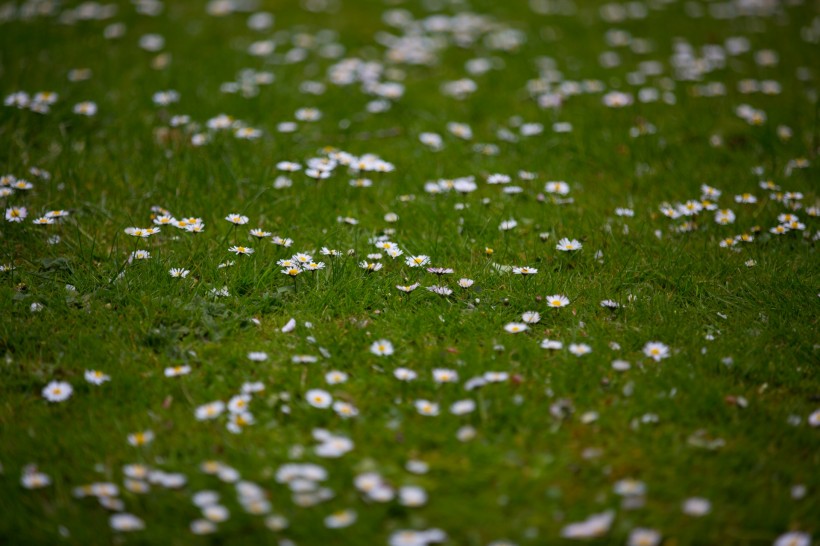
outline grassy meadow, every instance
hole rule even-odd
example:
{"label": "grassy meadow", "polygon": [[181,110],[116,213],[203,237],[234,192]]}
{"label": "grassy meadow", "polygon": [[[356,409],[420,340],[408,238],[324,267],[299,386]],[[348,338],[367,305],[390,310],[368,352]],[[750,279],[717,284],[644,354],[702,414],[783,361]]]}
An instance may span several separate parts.
{"label": "grassy meadow", "polygon": [[29,0],[0,4],[0,202],[0,544],[10,544],[536,545],[574,543],[683,546],[715,544],[805,546],[820,535],[820,282],[818,198],[820,7],[815,0],[776,2],[654,0],[614,3],[585,0],[486,0],[118,1],[107,4]]}

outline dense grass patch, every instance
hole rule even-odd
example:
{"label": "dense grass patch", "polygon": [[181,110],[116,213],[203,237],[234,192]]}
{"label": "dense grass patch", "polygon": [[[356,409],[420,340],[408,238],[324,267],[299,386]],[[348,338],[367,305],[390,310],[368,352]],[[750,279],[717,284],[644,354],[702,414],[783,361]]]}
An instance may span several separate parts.
{"label": "dense grass patch", "polygon": [[582,538],[605,545],[808,544],[820,521],[818,317],[818,15],[816,3],[654,1],[623,4],[553,0],[523,2],[449,1],[157,2],[62,4],[31,0],[0,7],[0,128],[3,222],[0,232],[0,542],[11,544],[326,544],[457,545],[550,544]]}

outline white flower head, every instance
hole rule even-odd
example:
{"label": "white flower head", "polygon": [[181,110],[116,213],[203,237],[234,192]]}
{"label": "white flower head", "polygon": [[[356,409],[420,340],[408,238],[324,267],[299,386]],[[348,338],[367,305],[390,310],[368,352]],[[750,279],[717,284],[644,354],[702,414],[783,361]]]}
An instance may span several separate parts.
{"label": "white flower head", "polygon": [[51,381],[42,391],[43,397],[50,402],[62,402],[68,399],[73,394],[73,388],[69,383],[61,381]]}
{"label": "white flower head", "polygon": [[389,356],[393,354],[394,350],[392,343],[388,340],[384,339],[381,339],[374,342],[370,347],[370,352],[375,355],[380,356]]}
{"label": "white flower head", "polygon": [[530,328],[524,323],[510,322],[504,326],[504,330],[512,334],[519,333],[527,331]]}
{"label": "white flower head", "polygon": [[325,409],[331,406],[333,399],[329,393],[320,389],[310,389],[305,395],[306,401],[313,407],[321,409]]}
{"label": "white flower head", "polygon": [[646,356],[653,359],[657,362],[670,356],[670,352],[669,347],[662,343],[657,341],[652,341],[645,344],[643,351]]}

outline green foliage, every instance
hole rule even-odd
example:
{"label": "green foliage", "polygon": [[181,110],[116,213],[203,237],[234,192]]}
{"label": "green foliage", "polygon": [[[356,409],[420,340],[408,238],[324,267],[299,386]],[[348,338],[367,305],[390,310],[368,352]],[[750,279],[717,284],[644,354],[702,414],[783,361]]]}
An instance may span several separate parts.
{"label": "green foliage", "polygon": [[[597,3],[576,1],[573,15],[538,15],[524,2],[471,1],[472,10],[525,34],[527,41],[510,51],[493,50],[481,39],[461,47],[450,41],[430,67],[384,63],[404,75],[405,95],[382,114],[366,111],[372,95],[328,82],[327,70],[335,61],[310,44],[303,62],[287,62],[284,55],[333,28],[347,56],[383,62],[386,25],[381,18],[388,4],[399,4],[417,18],[428,17],[433,3],[345,1],[337,13],[311,13],[285,2],[261,6],[276,13],[273,29],[252,31],[243,12],[213,18],[196,2],[168,2],[158,17],[145,16],[121,2],[114,20],[59,23],[58,15],[77,7],[69,2],[52,15],[0,21],[0,86],[3,92],[55,90],[60,96],[47,115],[7,106],[0,111],[1,170],[34,183],[34,189],[2,198],[5,207],[27,206],[26,222],[4,222],[0,234],[1,264],[15,266],[0,276],[0,544],[108,544],[115,540],[108,513],[93,497],[75,498],[74,487],[95,482],[116,482],[126,511],[144,519],[145,530],[121,534],[122,544],[226,543],[385,544],[396,530],[442,528],[450,544],[483,545],[505,538],[517,544],[558,544],[564,525],[614,508],[615,522],[599,543],[623,544],[636,526],[657,529],[669,544],[769,544],[790,529],[817,535],[820,509],[819,430],[807,424],[820,395],[816,234],[818,128],[816,46],[800,32],[816,14],[810,1],[781,7],[777,16],[689,17],[690,4],[715,9],[717,2],[649,2],[649,18],[603,22]],[[599,92],[566,96],[561,109],[541,109],[526,84],[546,74],[544,56],[553,59],[561,81],[601,80],[607,91],[653,87],[676,98],[607,109]],[[694,82],[678,77],[669,63],[678,36],[699,48],[744,35],[752,48]],[[396,167],[394,172],[349,173],[341,167],[326,181],[277,170],[277,163],[327,156],[330,148],[359,156],[372,152]],[[273,512],[289,519],[289,528],[276,532],[237,503],[235,487],[199,470],[206,460],[219,460],[264,489]],[[313,507],[298,507],[288,487],[274,479],[279,466],[296,460],[325,466],[334,497]],[[704,210],[690,233],[660,212],[659,206],[699,198],[702,183],[724,191],[717,203],[738,215],[735,224],[720,225]],[[196,408],[218,399],[226,402],[251,381],[265,384],[249,405],[256,421],[235,435],[226,429],[227,413],[210,422],[195,419]],[[420,508],[365,500],[353,479],[374,470],[392,486],[421,485],[430,499]],[[188,477],[185,487],[138,494],[125,488],[123,466],[137,463]],[[217,490],[231,515],[211,538],[194,536],[187,526],[203,515],[190,499],[199,490]],[[153,206],[204,219],[205,231],[195,235],[169,225],[149,238],[129,237],[124,228],[151,226]],[[765,179],[802,195],[801,230],[769,234],[787,208],[757,184]],[[218,91],[244,68],[274,73],[275,81],[250,98]],[[348,437],[356,447],[340,458],[317,457],[312,430],[321,428]],[[371,239],[387,234],[405,253],[371,273],[358,265],[376,250]],[[307,404],[304,393],[318,387],[359,410],[351,420]],[[263,133],[253,141],[205,128],[206,121],[224,112]],[[612,487],[627,477],[647,484],[644,507],[629,511]],[[305,251],[327,267],[289,278],[275,262]],[[476,176],[476,192],[428,194],[424,182]],[[289,134],[276,129],[302,107],[318,108],[323,117]],[[606,43],[605,35],[615,27],[654,46],[650,53]],[[466,77],[476,80],[478,90],[464,101],[442,94],[440,84]],[[455,272],[440,279],[403,261],[418,253]],[[49,404],[41,392],[50,381],[67,381],[75,389],[67,401]],[[750,78],[780,82],[780,94],[740,94],[739,85]],[[52,478],[48,488],[25,490],[19,480],[31,463]],[[664,73],[632,86],[627,76],[649,59],[663,62]],[[345,529],[326,529],[323,518],[344,508],[357,512],[357,522]],[[698,519],[683,513],[680,505],[690,496],[709,499],[712,513]],[[463,383],[487,372],[507,372],[510,379],[467,392]],[[543,187],[549,180],[567,180],[573,202],[560,205]],[[539,311],[542,320],[519,335],[503,330],[527,311]],[[766,123],[752,126],[735,113],[743,102],[765,111]],[[164,53],[143,51],[136,42],[148,32],[165,36]],[[289,249],[248,235],[251,227],[294,239]],[[253,41],[276,40],[275,54],[257,58],[246,53]],[[475,138],[465,142],[446,131],[448,121],[470,123]],[[465,62],[484,57],[496,67],[484,75],[465,74]],[[647,341],[666,343],[671,355],[657,362],[643,353]],[[180,103],[157,107],[150,97],[165,88],[180,92]],[[53,225],[33,225],[31,220],[60,207],[71,213]],[[423,131],[442,134],[445,148],[435,152],[418,141]],[[695,91],[709,81],[725,84],[726,94],[706,98]],[[459,384],[436,384],[433,369],[457,370]],[[753,53],[768,49],[779,53],[776,67],[754,62]],[[368,350],[379,339],[391,340],[395,353],[381,358]],[[755,241],[722,249],[721,239],[755,232]],[[156,438],[144,446],[129,445],[128,435],[150,429]],[[88,99],[98,103],[96,116],[76,115],[72,106]],[[470,397],[477,411],[452,416],[450,404]],[[106,40],[102,30],[115,21],[126,24],[123,38]],[[416,399],[440,404],[440,416],[419,415]],[[617,49],[622,64],[604,69],[598,55]],[[100,370],[112,379],[98,386],[86,381],[85,370]],[[429,463],[429,474],[413,474],[404,468],[413,458]],[[399,382],[393,372],[402,366],[419,373],[415,382]],[[350,375],[347,382],[328,386],[324,375],[334,369]],[[519,128],[530,121],[544,125],[543,134],[522,137]],[[579,252],[555,250],[563,236],[583,243]],[[170,127],[171,115],[188,114],[196,127]],[[91,68],[90,80],[67,82],[67,71]],[[328,84],[322,95],[299,90],[305,80]],[[573,343],[587,343],[593,352],[578,358],[566,349]],[[249,224],[236,227],[223,219],[229,212],[247,215]],[[548,308],[547,295],[566,294],[568,307]],[[512,176],[508,185],[486,184],[493,172]],[[190,374],[167,378],[165,369],[190,365]],[[507,265],[537,268],[533,276],[514,275]],[[564,342],[561,351],[540,348],[543,338]],[[367,189],[348,184],[365,173],[374,183]],[[477,143],[497,145],[497,156],[475,151]],[[449,285],[452,296],[435,295],[425,287]],[[758,202],[738,204],[732,198],[749,191]],[[516,143],[498,137],[501,128],[517,132]],[[251,246],[254,254],[234,255],[231,245]],[[553,132],[555,122],[571,122],[571,133]],[[203,147],[190,144],[200,131],[211,137]],[[442,13],[462,11],[467,3],[452,1]],[[151,252],[148,260],[128,260],[137,249]],[[805,485],[805,499],[791,498],[794,485]],[[290,176],[292,187],[274,187],[279,175]],[[171,267],[190,270],[186,278],[171,278]],[[28,173],[33,166],[50,172],[47,180]],[[615,215],[617,206],[634,209],[634,217]],[[316,356],[314,363],[293,363],[296,355]],[[255,350],[269,355],[262,363],[247,358]],[[341,251],[337,258],[319,254],[323,246]],[[417,282],[422,286],[407,294],[395,288]],[[498,226],[513,217],[518,226],[506,232]],[[616,359],[632,364],[627,372],[614,369]],[[291,317],[298,323],[293,333],[281,331]],[[797,158],[810,158],[808,168],[793,168]],[[600,306],[605,298],[620,303],[618,310]],[[792,138],[778,136],[779,125],[790,127]],[[471,288],[458,287],[459,277],[475,280]]]}

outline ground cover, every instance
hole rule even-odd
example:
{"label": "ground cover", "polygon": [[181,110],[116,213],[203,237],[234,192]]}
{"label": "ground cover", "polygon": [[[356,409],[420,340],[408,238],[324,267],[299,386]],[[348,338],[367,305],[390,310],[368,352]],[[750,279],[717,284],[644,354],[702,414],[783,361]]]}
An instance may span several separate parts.
{"label": "ground cover", "polygon": [[0,128],[3,219],[0,235],[0,542],[11,544],[234,544],[555,544],[580,539],[602,544],[809,544],[820,520],[818,335],[817,64],[820,22],[816,3],[655,1],[618,3],[545,0],[527,2],[398,2],[354,1],[61,3],[31,1],[0,6]]}

